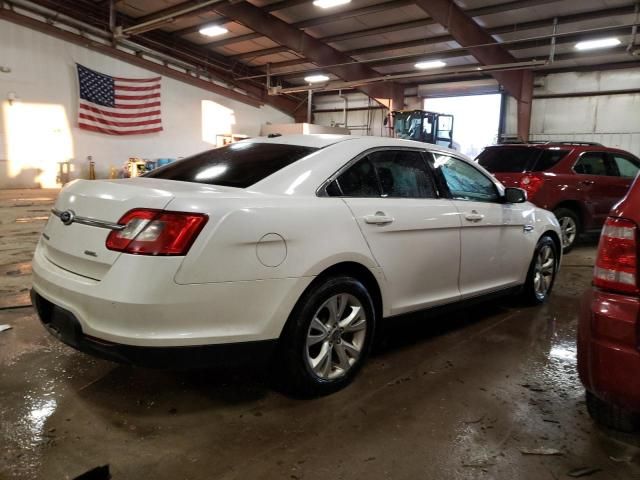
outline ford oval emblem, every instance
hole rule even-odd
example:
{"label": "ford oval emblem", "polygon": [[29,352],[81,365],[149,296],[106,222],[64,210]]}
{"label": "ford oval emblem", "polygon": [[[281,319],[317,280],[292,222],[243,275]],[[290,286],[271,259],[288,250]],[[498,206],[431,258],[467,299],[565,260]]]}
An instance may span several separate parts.
{"label": "ford oval emblem", "polygon": [[61,212],[59,217],[63,224],[65,225],[69,225],[74,222],[75,214],[72,210],[66,210],[62,212]]}

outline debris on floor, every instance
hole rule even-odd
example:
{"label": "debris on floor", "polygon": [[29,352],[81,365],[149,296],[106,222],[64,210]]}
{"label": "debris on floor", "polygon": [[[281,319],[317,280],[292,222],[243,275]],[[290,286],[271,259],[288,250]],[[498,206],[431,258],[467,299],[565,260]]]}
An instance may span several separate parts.
{"label": "debris on floor", "polygon": [[12,329],[12,326],[11,326],[7,324],[4,324],[0,325],[0,332],[1,332]]}
{"label": "debris on floor", "polygon": [[601,471],[601,468],[585,467],[583,468],[574,469],[566,474],[571,477],[576,478],[592,475],[593,474]]}
{"label": "debris on floor", "polygon": [[542,448],[520,448],[520,452],[524,455],[563,455],[562,451],[558,450],[559,449],[540,447]]}

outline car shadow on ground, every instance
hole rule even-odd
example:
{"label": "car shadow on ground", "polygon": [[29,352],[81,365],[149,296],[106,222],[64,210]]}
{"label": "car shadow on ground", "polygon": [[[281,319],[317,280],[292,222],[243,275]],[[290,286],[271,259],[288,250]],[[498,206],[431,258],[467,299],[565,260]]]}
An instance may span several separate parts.
{"label": "car shadow on ground", "polygon": [[[291,401],[298,400],[278,380],[278,364],[274,361],[259,365],[251,364],[215,368],[184,370],[155,370],[116,364],[101,360],[92,359],[96,364],[97,377],[78,390],[79,398],[107,412],[116,406],[120,409],[125,408],[128,415],[145,416],[191,413],[220,406],[249,405],[258,403],[272,393],[279,393]],[[474,307],[435,313],[423,312],[400,316],[381,322],[372,353],[373,358],[382,355],[401,353],[403,349],[455,332],[509,311],[509,306],[513,304],[513,300],[507,298],[473,305]],[[74,352],[67,359],[67,371],[72,371],[82,353]]]}

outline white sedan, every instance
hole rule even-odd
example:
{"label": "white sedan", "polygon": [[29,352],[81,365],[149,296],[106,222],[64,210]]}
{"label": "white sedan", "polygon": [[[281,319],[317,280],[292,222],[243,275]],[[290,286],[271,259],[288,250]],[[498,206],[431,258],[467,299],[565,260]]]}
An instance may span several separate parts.
{"label": "white sedan", "polygon": [[33,262],[33,300],[44,326],[62,341],[92,355],[138,365],[170,367],[218,364],[242,358],[256,362],[264,355],[274,361],[289,386],[301,394],[314,395],[330,393],[350,383],[367,356],[380,319],[428,308],[516,292],[539,304],[549,296],[560,261],[560,229],[554,215],[527,202],[523,190],[503,187],[486,171],[459,153],[428,144],[386,138],[321,135],[257,138],[210,150],[163,167],[141,178],[121,180],[73,181],[62,190],[37,247]]}

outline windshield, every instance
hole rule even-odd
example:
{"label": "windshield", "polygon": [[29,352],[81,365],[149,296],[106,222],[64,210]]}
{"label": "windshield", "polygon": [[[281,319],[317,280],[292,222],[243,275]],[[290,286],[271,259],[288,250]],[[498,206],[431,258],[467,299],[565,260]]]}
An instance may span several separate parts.
{"label": "windshield", "polygon": [[246,188],[260,181],[281,169],[319,149],[310,147],[292,145],[268,143],[245,143],[241,142],[200,153],[149,172],[145,177],[158,178],[240,188]]}
{"label": "windshield", "polygon": [[553,166],[567,154],[568,150],[551,149],[545,150],[537,148],[517,147],[488,147],[475,159],[479,164],[491,173],[519,173],[535,171],[543,171]]}

